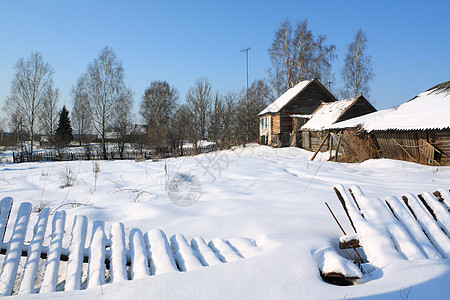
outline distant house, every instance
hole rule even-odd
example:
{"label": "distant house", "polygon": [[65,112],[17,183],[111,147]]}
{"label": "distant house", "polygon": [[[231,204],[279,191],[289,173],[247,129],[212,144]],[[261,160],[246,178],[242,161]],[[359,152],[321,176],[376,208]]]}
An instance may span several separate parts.
{"label": "distant house", "polygon": [[[313,150],[317,150],[326,135],[324,131],[325,128],[337,122],[344,121],[359,116],[365,115],[377,111],[362,95],[360,95],[351,99],[337,101],[329,103],[322,103],[312,114],[308,121],[300,127],[295,127],[296,135],[296,144],[293,145],[303,148]],[[323,150],[329,150],[333,147],[333,141],[331,136]],[[337,143],[336,139],[334,143]]]}
{"label": "distant house", "polygon": [[332,102],[337,100],[317,79],[303,81],[288,90],[276,100],[262,111],[258,115],[260,119],[260,138],[261,144],[265,144],[274,146],[283,147],[290,146],[295,137],[294,126],[294,119],[297,127],[303,125],[309,118],[312,113],[323,103]]}
{"label": "distant house", "polygon": [[[411,161],[424,164],[445,165],[450,165],[450,81],[437,85],[395,108],[380,111],[334,124],[325,128],[335,135],[339,135],[343,141],[341,150],[348,156],[361,157],[365,159],[379,157]],[[355,145],[359,145],[359,149],[355,149]]]}

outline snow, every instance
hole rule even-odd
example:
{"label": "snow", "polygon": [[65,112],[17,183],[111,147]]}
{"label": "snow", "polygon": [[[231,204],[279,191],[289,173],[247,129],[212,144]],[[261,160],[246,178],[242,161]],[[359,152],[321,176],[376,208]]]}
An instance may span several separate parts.
{"label": "snow", "polygon": [[22,203],[19,208],[19,210],[14,227],[14,233],[8,246],[7,252],[0,276],[0,296],[10,295],[13,288],[16,273],[19,266],[20,258],[29,219],[29,213],[31,209],[31,205],[28,203]]}
{"label": "snow", "polygon": [[86,238],[87,228],[87,219],[85,216],[77,215],[74,220],[70,248],[70,252],[67,270],[66,290],[79,290],[80,288],[82,272],[82,265],[84,257],[84,246]]}
{"label": "snow", "polygon": [[[407,192],[417,195],[441,189],[443,198],[450,187],[450,167],[435,167],[406,162],[383,159],[354,164],[327,162],[328,153],[320,153],[314,161],[309,161],[313,153],[297,148],[276,148],[249,144],[247,147],[195,156],[154,161],[99,161],[100,171],[95,192],[92,165],[89,161],[0,164],[0,198],[14,197],[11,216],[17,216],[21,202],[31,202],[35,208],[47,207],[53,220],[64,209],[67,213],[63,249],[71,247],[72,231],[86,232],[86,245],[82,246],[83,237],[72,247],[78,249],[74,257],[81,257],[84,251],[95,253],[107,236],[121,241],[111,244],[111,267],[112,281],[101,282],[102,258],[96,258],[99,276],[89,274],[89,288],[82,284],[80,288],[69,291],[32,295],[17,295],[14,299],[96,299],[103,296],[109,299],[348,299],[360,298],[381,299],[401,299],[401,293],[411,288],[410,299],[443,299],[449,292],[450,261],[430,254],[421,246],[423,255],[434,259],[421,258],[409,259],[396,250],[390,231],[377,228],[366,228],[378,240],[364,239],[364,232],[359,232],[364,250],[358,249],[361,255],[368,258],[370,263],[363,265],[365,271],[357,285],[344,287],[327,284],[320,277],[320,262],[331,261],[322,266],[339,271],[355,268],[346,259],[354,255],[352,251],[338,249],[339,238],[343,235],[323,203],[327,202],[348,234],[354,233],[332,187],[338,184],[348,187],[356,185],[360,187],[368,201],[394,196],[398,199]],[[176,205],[168,198],[167,181],[178,173],[187,174],[201,186],[201,197],[190,206],[182,207]],[[135,245],[146,245],[150,274],[138,279],[127,280],[127,272],[114,264],[123,265],[124,256],[114,256],[130,246],[130,238],[133,245],[130,250],[144,255]],[[68,166],[73,170],[76,177],[73,187],[62,187],[58,172]],[[180,273],[173,254],[177,253],[201,264]],[[25,241],[33,241],[33,227],[38,219],[38,214],[32,212]],[[43,247],[51,251],[52,235],[52,222],[48,221]],[[362,211],[373,219],[382,208],[376,206],[371,212],[360,202]],[[11,239],[14,225],[8,224],[3,245]],[[87,230],[76,215],[86,215],[88,224]],[[416,228],[407,231],[414,240],[420,239],[410,232],[422,229],[416,221]],[[402,213],[411,215],[402,202],[397,200]],[[63,271],[57,278],[58,285],[65,279]],[[7,208],[0,205],[0,221]],[[330,260],[324,257],[334,251],[344,260],[332,254]],[[103,221],[96,226],[92,228],[93,220]],[[97,286],[91,286],[91,279],[97,280]],[[23,265],[19,264],[18,273],[23,272]],[[68,263],[67,273],[80,273],[70,270]],[[143,275],[142,271],[137,270],[132,273]],[[314,259],[315,253],[324,260]],[[361,214],[355,206],[354,213]],[[56,210],[59,206],[70,203]]]}
{"label": "snow", "polygon": [[450,97],[450,91],[434,90],[430,90],[422,93],[409,101],[402,104],[396,108],[388,109],[379,111],[366,115],[337,123],[327,127],[328,129],[351,128],[361,125],[363,129],[369,132],[377,130],[387,130],[391,129],[400,130],[412,130],[437,129],[435,130],[450,128]]}
{"label": "snow", "polygon": [[337,254],[336,250],[330,246],[319,249],[313,255],[319,269],[323,274],[332,273],[336,273],[341,274],[348,278],[362,278],[362,272],[358,268],[353,262],[348,260]]}
{"label": "snow", "polygon": [[311,82],[314,80],[304,80],[297,84],[293,87],[289,89],[277,99],[258,114],[260,116],[269,113],[274,113],[278,112],[285,106],[298,94]]}
{"label": "snow", "polygon": [[350,99],[337,101],[329,103],[322,103],[320,107],[314,112],[310,120],[303,125],[301,129],[304,130],[313,130],[320,131],[334,123],[339,119],[346,110],[354,104],[357,98],[353,98],[355,99]]}

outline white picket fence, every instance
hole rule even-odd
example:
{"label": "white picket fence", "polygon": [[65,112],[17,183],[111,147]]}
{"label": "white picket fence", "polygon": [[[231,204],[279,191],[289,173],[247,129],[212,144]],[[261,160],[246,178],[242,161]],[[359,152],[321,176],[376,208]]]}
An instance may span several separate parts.
{"label": "white picket fence", "polygon": [[[69,247],[62,246],[65,233],[66,215],[65,211],[56,211],[51,217],[47,207],[42,210],[34,227],[31,241],[25,241],[32,208],[31,203],[25,202],[20,204],[9,241],[4,241],[13,202],[13,198],[7,197],[0,201],[0,236],[1,240],[0,255],[1,270],[0,275],[0,296],[20,294],[47,293],[57,291],[66,291],[97,287],[104,284],[147,277],[164,273],[185,271],[242,259],[242,255],[237,247],[230,242],[219,238],[207,242],[201,237],[193,238],[190,244],[183,235],[175,234],[168,240],[164,232],[158,229],[150,230],[144,234],[138,229],[131,229],[126,243],[125,226],[121,223],[113,223],[108,236],[105,232],[105,225],[103,221],[93,221],[89,246],[85,247],[88,228],[87,216],[76,215],[71,231],[71,238]],[[51,240],[45,244],[47,223],[52,219]]]}

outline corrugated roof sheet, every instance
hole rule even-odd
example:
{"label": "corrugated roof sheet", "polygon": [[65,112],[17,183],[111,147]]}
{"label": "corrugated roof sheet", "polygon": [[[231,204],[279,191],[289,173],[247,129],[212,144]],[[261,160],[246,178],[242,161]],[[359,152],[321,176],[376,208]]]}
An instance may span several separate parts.
{"label": "corrugated roof sheet", "polygon": [[450,88],[442,88],[450,85],[444,83],[420,94],[411,100],[402,104],[396,108],[379,111],[363,116],[337,123],[327,127],[329,129],[351,128],[360,126],[368,132],[374,131],[395,130],[437,130],[450,128]]}
{"label": "corrugated roof sheet", "polygon": [[263,115],[269,113],[277,113],[305,88],[309,83],[313,81],[314,80],[304,80],[306,81],[302,81],[293,87],[289,89],[282,95],[258,114],[258,116]]}

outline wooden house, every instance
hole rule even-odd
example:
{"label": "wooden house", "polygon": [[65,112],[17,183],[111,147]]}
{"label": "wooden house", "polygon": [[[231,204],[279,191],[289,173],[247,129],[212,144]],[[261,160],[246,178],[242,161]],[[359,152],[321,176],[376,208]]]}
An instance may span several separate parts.
{"label": "wooden house", "polygon": [[[321,145],[326,134],[324,131],[325,128],[337,122],[343,121],[371,113],[377,110],[361,95],[360,95],[351,99],[342,100],[329,103],[322,103],[311,116],[309,120],[304,125],[295,128],[296,136],[294,147],[295,146],[315,151]],[[326,142],[325,147],[322,148],[322,151],[331,150],[333,146],[333,143],[337,143],[337,140],[333,141],[331,137]]]}
{"label": "wooden house", "polygon": [[302,81],[288,90],[276,100],[262,111],[258,115],[260,119],[260,136],[261,144],[265,144],[274,146],[283,147],[290,146],[293,136],[294,120],[296,120],[295,126],[303,125],[308,119],[311,114],[323,103],[332,102],[336,101],[336,98],[316,79]]}
{"label": "wooden house", "polygon": [[[332,133],[340,136],[342,141],[342,153],[348,156],[360,157],[364,159],[381,157],[415,162],[424,164],[441,165],[450,165],[450,81],[437,85],[422,93],[407,102],[402,104],[396,108],[379,111],[360,117],[337,123],[326,128]],[[355,145],[360,145],[360,149],[355,149]]]}

